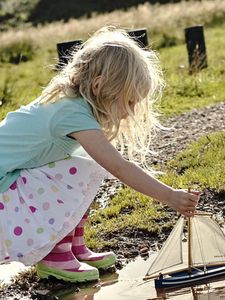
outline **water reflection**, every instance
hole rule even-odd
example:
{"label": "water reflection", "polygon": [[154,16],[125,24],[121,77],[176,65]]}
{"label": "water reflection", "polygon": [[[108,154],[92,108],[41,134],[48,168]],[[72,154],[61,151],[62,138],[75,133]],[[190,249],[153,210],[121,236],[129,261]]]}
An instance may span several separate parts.
{"label": "water reflection", "polygon": [[[150,265],[155,256],[156,255],[150,255],[149,259],[145,260],[140,257],[135,260],[122,269],[113,274],[107,274],[101,277],[100,282],[86,285],[79,285],[80,291],[78,294],[76,291],[77,286],[69,290],[61,290],[53,294],[60,300],[157,300],[155,299],[162,300],[166,299],[177,300],[225,300],[225,280],[210,283],[189,288],[184,288],[172,291],[155,291],[153,279],[147,282],[142,280]],[[0,266],[0,280],[8,281],[9,275],[15,275],[15,272],[26,267],[17,263],[12,263],[12,264]]]}
{"label": "water reflection", "polygon": [[188,288],[184,288],[176,291],[171,292],[162,292],[158,293],[158,299],[174,299],[178,300],[180,299],[207,300],[225,300],[225,282],[224,280],[222,281],[216,282],[197,286]]}
{"label": "water reflection", "polygon": [[166,299],[177,300],[225,300],[225,280],[197,286],[193,287],[184,288],[172,291],[155,291],[153,280],[144,283],[142,279],[153,258],[152,256],[146,261],[141,258],[139,258],[133,262],[128,264],[126,267],[114,274],[102,276],[99,284],[87,289],[81,289],[80,293],[69,294],[59,297],[60,300],[157,300],[155,299],[162,300]]}

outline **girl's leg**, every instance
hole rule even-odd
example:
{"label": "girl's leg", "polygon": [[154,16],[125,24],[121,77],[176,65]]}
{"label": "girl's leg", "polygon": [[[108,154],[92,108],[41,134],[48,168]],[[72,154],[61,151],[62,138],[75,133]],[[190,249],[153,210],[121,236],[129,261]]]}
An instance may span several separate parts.
{"label": "girl's leg", "polygon": [[74,254],[78,260],[86,263],[97,268],[107,268],[113,265],[114,265],[116,258],[114,253],[112,252],[98,253],[93,252],[89,249],[86,247],[84,237],[84,226],[86,221],[88,217],[87,212],[83,217],[80,222],[75,229],[72,244],[72,250]]}
{"label": "girl's leg", "polygon": [[36,267],[38,275],[42,278],[48,278],[49,276],[53,276],[59,279],[62,279],[66,281],[79,282],[95,280],[99,278],[98,270],[95,268],[88,265],[84,263],[80,263],[76,258],[71,250],[71,246],[74,233],[73,231],[69,234],[55,246],[51,252],[38,263]]}

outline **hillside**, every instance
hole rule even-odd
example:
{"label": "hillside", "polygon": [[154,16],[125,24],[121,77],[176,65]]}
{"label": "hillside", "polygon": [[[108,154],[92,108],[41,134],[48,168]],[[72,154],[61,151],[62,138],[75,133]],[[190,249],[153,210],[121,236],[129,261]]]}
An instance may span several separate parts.
{"label": "hillside", "polygon": [[9,28],[14,28],[29,25],[29,24],[33,25],[44,24],[61,20],[66,22],[70,19],[87,17],[89,18],[95,14],[111,12],[117,10],[125,10],[129,8],[137,6],[146,2],[151,4],[160,3],[170,3],[180,2],[180,0],[128,0],[124,1],[116,0],[113,1],[101,0],[94,1],[90,0],[77,1],[69,0],[57,0],[53,1],[45,0],[0,0],[0,26],[1,30],[5,30]]}

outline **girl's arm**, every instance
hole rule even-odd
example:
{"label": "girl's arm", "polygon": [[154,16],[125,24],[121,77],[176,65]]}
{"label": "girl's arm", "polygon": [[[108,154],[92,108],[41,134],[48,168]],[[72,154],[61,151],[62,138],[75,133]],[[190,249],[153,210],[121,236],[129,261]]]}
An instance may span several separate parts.
{"label": "girl's arm", "polygon": [[80,131],[69,134],[78,141],[92,158],[99,164],[108,171],[124,183],[137,191],[142,193],[170,206],[175,210],[186,216],[193,216],[198,200],[198,195],[182,190],[176,190],[170,187],[144,172],[144,171],[133,163],[126,160],[120,154],[111,144],[100,130],[89,130],[85,131]]}

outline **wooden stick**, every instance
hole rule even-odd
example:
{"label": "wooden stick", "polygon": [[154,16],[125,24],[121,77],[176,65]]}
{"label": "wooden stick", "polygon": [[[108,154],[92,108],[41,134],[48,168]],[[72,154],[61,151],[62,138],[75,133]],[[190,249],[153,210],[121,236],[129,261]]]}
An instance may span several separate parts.
{"label": "wooden stick", "polygon": [[[191,245],[192,247],[191,242],[191,217],[188,217],[188,266],[189,274],[191,274],[192,260]],[[190,186],[188,189],[189,194],[191,191]]]}

